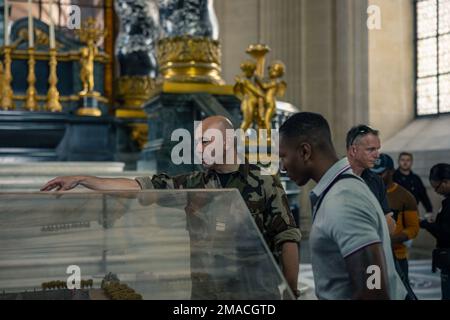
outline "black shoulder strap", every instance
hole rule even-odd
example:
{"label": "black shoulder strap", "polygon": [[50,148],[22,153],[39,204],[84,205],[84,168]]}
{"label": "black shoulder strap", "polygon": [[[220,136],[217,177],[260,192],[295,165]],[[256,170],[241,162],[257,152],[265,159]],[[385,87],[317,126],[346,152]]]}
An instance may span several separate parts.
{"label": "black shoulder strap", "polygon": [[352,174],[341,174],[335,178],[330,184],[322,193],[317,202],[314,208],[314,216],[316,212],[317,213],[322,203],[324,198],[326,195],[337,182],[343,179],[346,179],[351,178],[359,180],[360,179],[356,176]]}

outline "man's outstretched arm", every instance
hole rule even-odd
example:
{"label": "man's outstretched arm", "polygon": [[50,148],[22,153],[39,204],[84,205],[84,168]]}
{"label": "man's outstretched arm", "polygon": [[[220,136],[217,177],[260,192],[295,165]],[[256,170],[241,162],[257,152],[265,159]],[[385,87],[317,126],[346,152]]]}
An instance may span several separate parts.
{"label": "man's outstretched arm", "polygon": [[70,190],[80,185],[84,186],[89,189],[102,191],[121,190],[141,190],[140,186],[135,179],[119,178],[103,178],[92,176],[61,176],[53,179],[47,182],[40,190],[43,191],[65,191]]}
{"label": "man's outstretched arm", "polygon": [[[345,258],[346,265],[350,278],[353,291],[353,299],[360,300],[373,300],[377,299],[386,300],[390,299],[389,295],[387,269],[384,251],[381,243],[376,243],[367,246],[351,254]],[[377,274],[370,270],[369,266],[377,266],[375,269],[380,271],[379,276],[379,288],[370,288],[369,284],[373,283],[368,278]]]}

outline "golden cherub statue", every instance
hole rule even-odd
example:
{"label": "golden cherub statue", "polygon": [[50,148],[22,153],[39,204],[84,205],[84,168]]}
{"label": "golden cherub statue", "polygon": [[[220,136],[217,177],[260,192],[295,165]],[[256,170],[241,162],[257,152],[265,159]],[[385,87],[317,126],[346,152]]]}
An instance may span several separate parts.
{"label": "golden cherub statue", "polygon": [[240,64],[241,71],[242,69],[244,77],[235,77],[236,83],[233,89],[236,96],[242,101],[241,105],[241,109],[243,116],[243,121],[240,128],[245,131],[252,126],[253,122],[256,122],[259,127],[263,126],[263,118],[260,117],[262,105],[261,101],[264,97],[262,90],[251,81],[253,80],[256,68],[256,63],[251,60],[247,60]]}
{"label": "golden cherub statue", "polygon": [[94,94],[94,63],[95,57],[98,53],[96,42],[102,37],[106,36],[107,32],[103,30],[98,29],[95,24],[95,20],[91,17],[85,21],[83,26],[80,30],[76,30],[80,40],[88,45],[80,49],[80,59],[81,67],[80,76],[83,86],[83,90],[78,94],[83,95]]}
{"label": "golden cherub statue", "polygon": [[80,51],[80,59],[81,65],[80,78],[82,83],[83,89],[80,93],[80,95],[85,95],[94,91],[94,58],[97,53],[97,48],[95,47],[93,48],[94,52],[91,52],[90,47],[83,47]]}
{"label": "golden cherub statue", "polygon": [[284,96],[287,86],[286,82],[281,79],[285,71],[285,65],[280,61],[273,61],[268,68],[269,77],[265,79],[263,74],[264,70],[265,56],[271,49],[267,46],[260,44],[250,45],[246,52],[256,60],[250,60],[244,61],[241,65],[241,69],[244,73],[244,77],[235,77],[236,83],[234,87],[234,93],[241,101],[241,108],[243,115],[243,121],[240,128],[245,131],[255,123],[258,129],[267,129],[267,140],[270,141],[272,123],[272,119],[276,111],[276,99]]}
{"label": "golden cherub statue", "polygon": [[270,138],[271,131],[271,127],[272,119],[275,114],[276,108],[276,97],[280,98],[284,96],[287,86],[286,82],[280,79],[284,74],[285,70],[285,66],[283,62],[279,61],[273,61],[268,68],[269,78],[267,79],[263,79],[258,76],[255,77],[256,83],[261,87],[264,92],[264,113],[263,118],[264,128],[267,129],[267,134]]}

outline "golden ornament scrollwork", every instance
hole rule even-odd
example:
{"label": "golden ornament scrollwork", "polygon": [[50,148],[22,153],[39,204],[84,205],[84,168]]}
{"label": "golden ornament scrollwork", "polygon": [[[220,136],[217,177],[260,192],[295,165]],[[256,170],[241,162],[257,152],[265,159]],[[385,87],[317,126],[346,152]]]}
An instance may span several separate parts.
{"label": "golden ornament scrollwork", "polygon": [[[42,30],[35,28],[34,31],[35,47],[42,46],[49,46],[50,44],[50,40],[49,35]],[[14,43],[13,47],[17,47],[21,42],[28,41],[28,29],[26,28],[22,28],[18,31],[17,36],[17,38]],[[60,42],[55,41],[55,45],[57,49],[64,47]]]}
{"label": "golden ornament scrollwork", "polygon": [[[63,61],[80,61],[80,52],[74,50],[72,51],[62,52],[60,51],[56,53],[57,60],[60,62]],[[11,51],[11,58],[14,60],[28,60],[28,54],[27,50],[16,49],[13,51]],[[50,55],[49,51],[35,51],[35,61],[46,61],[50,60]],[[95,62],[98,62],[104,64],[108,63],[109,59],[107,55],[102,52],[95,56]],[[0,53],[4,52],[4,48],[0,46]]]}
{"label": "golden ornament scrollwork", "polygon": [[202,38],[200,37],[196,38],[188,36],[180,36],[178,37],[167,38],[161,39],[158,43],[157,56],[158,62],[162,65],[172,62],[189,62],[193,61],[198,62],[220,64],[220,46],[219,42],[208,38]]}
{"label": "golden ornament scrollwork", "polygon": [[119,97],[123,100],[124,107],[131,109],[141,109],[143,103],[147,101],[150,97],[151,93],[155,88],[155,80],[147,76],[123,76],[119,78],[117,83],[118,87],[118,93]]}
{"label": "golden ornament scrollwork", "polygon": [[221,54],[219,41],[204,37],[178,36],[159,40],[157,47],[157,58],[160,70],[160,75],[163,81],[201,83],[224,84],[224,82],[221,78],[220,73],[220,66]]}
{"label": "golden ornament scrollwork", "polygon": [[142,150],[145,146],[148,140],[148,124],[144,123],[132,123],[134,124],[130,124],[131,129],[131,133],[130,133],[132,140],[136,142],[140,150]]}

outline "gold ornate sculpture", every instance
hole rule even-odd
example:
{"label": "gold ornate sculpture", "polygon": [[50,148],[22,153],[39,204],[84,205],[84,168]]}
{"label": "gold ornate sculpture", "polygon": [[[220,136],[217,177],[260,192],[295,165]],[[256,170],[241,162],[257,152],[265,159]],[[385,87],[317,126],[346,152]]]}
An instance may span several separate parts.
{"label": "gold ornate sculpture", "polygon": [[180,36],[160,39],[157,45],[157,58],[161,77],[163,81],[197,83],[224,84],[224,82],[221,78],[220,73],[220,66],[221,54],[219,42],[206,37]]}
{"label": "gold ornate sculpture", "polygon": [[117,82],[118,88],[118,96],[125,102],[123,103],[128,109],[137,110],[142,110],[141,106],[145,102],[150,98],[151,91],[155,89],[156,84],[154,79],[150,78],[150,76],[141,76],[123,76],[119,78]]}
{"label": "gold ornate sculpture", "polygon": [[80,78],[82,83],[83,89],[79,94],[81,96],[87,95],[89,93],[94,93],[94,58],[98,51],[96,47],[93,47],[83,47],[80,51],[80,59],[81,65]]}
{"label": "gold ornate sculpture", "polygon": [[80,50],[80,60],[82,67],[81,66],[80,76],[83,86],[83,90],[78,94],[81,96],[100,96],[100,93],[94,91],[94,61],[95,57],[98,53],[96,42],[102,37],[106,35],[106,30],[99,30],[95,25],[95,20],[91,17],[85,21],[84,25],[81,29],[76,31],[81,41],[86,43],[88,45]]}
{"label": "gold ornate sculpture", "polygon": [[62,107],[59,101],[59,93],[56,86],[58,80],[56,70],[57,64],[56,53],[56,49],[50,49],[50,62],[49,60],[50,72],[48,81],[49,83],[49,88],[47,94],[47,99],[46,110],[53,112],[62,112]]}
{"label": "gold ornate sculpture", "polygon": [[242,62],[240,67],[244,74],[244,77],[235,77],[236,83],[234,87],[234,93],[242,101],[241,105],[241,109],[243,116],[243,121],[240,128],[245,131],[252,126],[256,120],[258,127],[263,127],[262,117],[260,116],[261,108],[263,105],[259,100],[264,98],[264,94],[260,88],[252,82],[256,68],[256,62],[249,60]]}
{"label": "gold ornate sculpture", "polygon": [[279,79],[284,75],[285,69],[285,65],[280,61],[275,61],[270,64],[268,69],[269,79],[265,80],[256,75],[255,79],[259,86],[263,89],[264,93],[264,112],[262,119],[264,123],[264,128],[267,129],[267,134],[270,138],[271,131],[271,127],[272,119],[275,114],[276,108],[276,97],[283,97],[285,93],[287,85],[285,81]]}
{"label": "gold ornate sculpture", "polygon": [[255,74],[260,77],[263,77],[264,74],[265,56],[269,51],[270,53],[270,49],[267,45],[263,44],[252,44],[246,49],[246,53],[253,57],[256,61],[256,69]]}
{"label": "gold ornate sculpture", "polygon": [[235,95],[242,101],[241,105],[241,109],[243,113],[243,120],[241,127],[244,131],[256,124],[257,129],[267,129],[267,139],[270,140],[271,128],[272,119],[276,111],[276,98],[284,95],[287,87],[286,82],[280,79],[284,75],[285,67],[281,61],[273,61],[268,68],[269,78],[264,78],[264,72],[265,56],[270,50],[268,46],[260,44],[255,45],[250,45],[246,52],[253,57],[255,61],[249,60],[241,64],[241,70],[244,72],[245,78],[237,77],[234,89]]}
{"label": "gold ornate sculpture", "polygon": [[131,130],[131,131],[130,135],[133,141],[135,141],[141,151],[144,147],[148,140],[148,124],[146,123],[132,123],[134,124],[130,124]]}
{"label": "gold ornate sculpture", "polygon": [[1,103],[1,108],[4,110],[11,110],[15,109],[15,106],[13,98],[13,91],[11,87],[12,78],[11,69],[11,46],[4,46],[4,69],[2,86]]}
{"label": "gold ornate sculpture", "polygon": [[35,86],[36,81],[35,70],[34,71],[35,65],[34,48],[28,48],[28,56],[29,54],[28,63],[28,78],[27,76],[28,87],[26,92],[25,109],[28,111],[36,111],[40,108],[38,108],[37,99],[37,92]]}
{"label": "gold ornate sculpture", "polygon": [[[80,77],[83,88],[79,93],[80,99],[89,98],[100,100],[101,94],[94,90],[94,61],[97,54],[98,54],[97,43],[99,39],[108,33],[104,30],[99,30],[95,25],[95,20],[91,17],[84,22],[82,29],[76,31],[81,41],[88,45],[80,50],[80,60],[81,66]],[[78,115],[101,116],[101,110],[95,107],[84,105],[76,111]]]}

